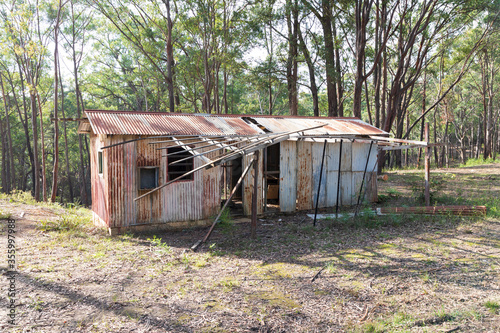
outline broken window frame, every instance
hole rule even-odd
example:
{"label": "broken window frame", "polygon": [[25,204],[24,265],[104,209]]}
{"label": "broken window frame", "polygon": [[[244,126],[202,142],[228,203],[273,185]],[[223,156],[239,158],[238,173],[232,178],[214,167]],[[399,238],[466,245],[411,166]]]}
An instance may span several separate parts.
{"label": "broken window frame", "polygon": [[[171,181],[180,176],[190,171],[194,170],[194,159],[192,155],[185,149],[181,147],[172,147],[167,149],[167,181]],[[176,182],[194,181],[194,173],[186,176],[181,179],[177,180]],[[189,157],[191,158],[178,163],[170,165],[170,163]],[[177,152],[184,150],[184,153],[177,153]],[[171,154],[175,153],[177,154]]]}

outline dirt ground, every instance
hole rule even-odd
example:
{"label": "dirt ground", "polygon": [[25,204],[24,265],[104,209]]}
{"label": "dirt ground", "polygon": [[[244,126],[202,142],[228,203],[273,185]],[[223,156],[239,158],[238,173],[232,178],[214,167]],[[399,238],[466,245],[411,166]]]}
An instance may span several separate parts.
{"label": "dirt ground", "polygon": [[[432,170],[432,201],[438,205],[468,204],[488,206],[488,216],[479,217],[391,215],[322,220],[313,228],[312,220],[302,213],[293,215],[269,215],[259,219],[257,240],[251,240],[248,220],[230,221],[218,226],[208,243],[194,253],[189,248],[206,233],[206,228],[172,233],[109,236],[88,224],[89,212],[83,209],[64,209],[49,205],[35,206],[16,199],[0,199],[0,214],[10,214],[16,221],[16,303],[16,326],[7,323],[7,259],[1,260],[0,332],[15,332],[500,332],[500,164],[468,168]],[[422,171],[389,172],[389,181],[379,181],[379,202],[373,206],[422,206]],[[7,226],[2,220],[0,250],[7,256]]]}

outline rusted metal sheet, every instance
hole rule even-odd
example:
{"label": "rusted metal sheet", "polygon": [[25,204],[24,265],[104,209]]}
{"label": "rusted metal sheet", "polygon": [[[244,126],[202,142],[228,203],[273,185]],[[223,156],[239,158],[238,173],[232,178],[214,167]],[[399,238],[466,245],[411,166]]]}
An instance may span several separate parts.
{"label": "rusted metal sheet", "polygon": [[[217,167],[196,172],[192,180],[176,182],[142,200],[133,201],[140,194],[139,183],[139,167],[159,167],[159,184],[166,183],[168,171],[168,158],[165,150],[156,150],[158,145],[149,144],[157,139],[141,140],[112,147],[103,151],[103,175],[98,174],[98,151],[102,147],[125,141],[137,139],[138,135],[147,136],[172,134],[179,135],[242,135],[262,133],[264,128],[274,132],[286,132],[311,127],[320,123],[329,123],[325,127],[313,130],[308,135],[319,135],[326,134],[385,135],[386,133],[356,119],[336,118],[289,117],[251,116],[251,122],[248,116],[187,115],[152,113],[96,111],[87,111],[92,128],[91,139],[92,189],[93,211],[112,228],[125,227],[140,224],[152,224],[206,219],[216,214],[220,208],[221,168]],[[280,169],[280,209],[285,212],[313,208],[318,187],[323,141],[319,138],[317,143],[288,141],[281,142]],[[343,141],[341,176],[341,204],[350,206],[359,189],[360,174],[364,169],[369,143]],[[336,200],[339,153],[339,142],[328,142],[320,195],[320,207],[334,207]],[[376,150],[371,154],[367,173],[367,199],[376,200],[376,168]],[[243,188],[243,199],[245,214],[250,213],[253,178],[253,170],[245,180]],[[264,205],[264,194],[263,177],[258,178],[258,213],[262,213]],[[197,139],[182,136],[181,142],[193,145],[193,149],[206,143],[194,144]],[[217,158],[222,151],[214,151],[205,155],[211,159]],[[195,169],[204,164],[197,156],[194,160]],[[262,157],[259,162],[259,174],[263,175],[264,166]],[[243,167],[249,163],[250,155],[243,158]],[[162,143],[162,147],[176,143]],[[199,149],[204,152],[214,147]]]}
{"label": "rusted metal sheet", "polygon": [[253,135],[263,133],[258,128],[247,123],[242,118],[227,118],[211,115],[177,114],[142,112],[110,111],[91,110],[87,110],[86,114],[91,125],[92,129],[95,134],[132,135],[168,135],[172,134],[181,135],[230,135],[234,134],[243,135]]}
{"label": "rusted metal sheet", "polygon": [[352,170],[352,144],[349,140],[344,140],[342,146],[341,170],[343,172],[351,172]]}
{"label": "rusted metal sheet", "polygon": [[[259,124],[272,132],[283,132],[311,127],[321,124],[327,124],[327,126],[305,132],[306,135],[370,135],[387,136],[387,133],[356,118],[296,117],[288,117],[233,115],[223,115],[177,114],[165,113],[141,112],[87,110],[86,114],[94,134],[137,135],[167,135],[171,134],[184,135],[255,135],[263,132]],[[88,130],[87,125],[82,125],[82,130]]]}
{"label": "rusted metal sheet", "polygon": [[[370,145],[365,143],[352,142],[352,171],[355,172],[364,171],[366,165],[366,161],[368,157],[368,154]],[[367,172],[377,171],[377,150],[375,147],[371,149],[367,170]]]}
{"label": "rusted metal sheet", "polygon": [[[105,163],[103,163],[103,174],[99,176],[98,169],[98,154],[100,147],[105,146],[104,142],[100,140],[99,136],[92,134],[90,138],[90,143],[91,177],[91,186],[92,206],[92,210],[107,224],[109,224],[109,216],[107,206],[107,184],[105,181],[108,171]],[[106,161],[106,153],[103,152],[103,162]]]}
{"label": "rusted metal sheet", "polygon": [[[242,185],[243,191],[243,207],[245,215],[251,215],[252,209],[252,199],[254,179],[254,172],[253,167],[248,173],[244,180]],[[264,161],[262,150],[259,155],[258,166],[259,170],[258,175],[257,210],[257,214],[262,214],[264,206],[263,183],[264,168],[263,159]],[[247,167],[251,162],[254,154],[243,156],[243,169]]]}
{"label": "rusted metal sheet", "polygon": [[313,197],[312,182],[313,175],[312,168],[313,164],[312,159],[312,143],[301,141],[297,141],[297,154],[298,158],[297,165],[298,163],[297,174],[297,210],[307,210],[313,208]]}
{"label": "rusted metal sheet", "polygon": [[[320,177],[322,158],[323,149],[324,143],[312,143],[312,169],[313,175],[312,179],[313,181],[312,186],[313,202],[313,206],[316,206],[316,202],[318,191],[319,189],[319,202],[318,207],[322,208],[326,206],[326,184],[327,180],[325,176]],[[328,169],[324,167],[323,170],[323,174]],[[328,164],[328,159],[325,159],[325,164]],[[321,177],[320,191],[319,188],[319,183]]]}
{"label": "rusted metal sheet", "polygon": [[387,133],[377,128],[363,122],[357,119],[334,119],[317,117],[319,118],[298,117],[294,118],[288,117],[284,118],[280,117],[271,118],[267,117],[257,117],[251,116],[254,120],[272,132],[283,132],[303,129],[303,128],[316,126],[320,124],[328,124],[324,127],[304,132],[306,136],[323,135],[327,134],[339,136],[344,135],[386,135]]}
{"label": "rusted metal sheet", "polygon": [[297,183],[297,153],[296,142],[292,141],[285,141],[280,143],[280,210],[283,212],[291,212],[295,211],[296,207]]}
{"label": "rusted metal sheet", "polygon": [[327,183],[326,188],[326,205],[329,207],[333,207],[336,205],[337,193],[338,171],[339,165],[339,153],[340,143],[329,143],[327,146],[327,153],[326,178]]}
{"label": "rusted metal sheet", "polygon": [[340,189],[340,201],[341,205],[352,205],[353,201],[353,197],[351,196],[355,195],[352,190],[352,172],[350,171],[343,172],[342,170],[341,174]]}
{"label": "rusted metal sheet", "polygon": [[[159,167],[158,183],[161,184],[165,181],[164,174],[162,167],[164,168],[165,164],[162,165],[161,160],[161,151],[155,149],[155,145],[148,144],[156,139],[151,139],[138,141],[131,144],[126,144],[123,146],[134,147],[135,145],[136,151],[135,157],[137,167],[135,171],[137,181],[126,184],[127,188],[124,192],[129,192],[136,193],[131,195],[132,199],[128,205],[134,205],[133,199],[139,194],[143,194],[149,190],[139,190],[139,171],[141,167]],[[136,201],[137,211],[136,224],[159,223],[162,213],[161,196],[160,191],[143,200]],[[134,170],[130,170],[130,173],[134,173]],[[133,163],[130,167],[134,165]]]}
{"label": "rusted metal sheet", "polygon": [[[144,224],[153,224],[206,219],[217,213],[220,203],[220,192],[221,168],[217,167],[195,173],[193,180],[177,182],[150,196],[144,200],[134,201],[137,196],[141,194],[138,183],[139,167],[159,167],[159,184],[163,183],[167,179],[168,165],[167,156],[161,156],[162,152],[150,144],[154,139],[139,141],[116,146],[103,151],[104,159],[104,171],[102,176],[98,175],[98,153],[99,147],[129,140],[131,136],[113,136],[100,143],[99,136],[92,135],[91,142],[93,146],[91,157],[92,171],[92,188],[93,210],[110,228],[119,228]],[[199,158],[194,158],[194,167],[202,166],[203,161]]]}

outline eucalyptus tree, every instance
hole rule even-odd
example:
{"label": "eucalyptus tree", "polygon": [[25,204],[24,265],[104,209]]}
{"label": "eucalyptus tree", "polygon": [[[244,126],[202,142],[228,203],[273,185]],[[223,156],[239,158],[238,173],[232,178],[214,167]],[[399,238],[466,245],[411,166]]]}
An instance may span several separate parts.
{"label": "eucalyptus tree", "polygon": [[319,2],[312,0],[302,0],[302,2],[307,9],[318,19],[321,25],[323,33],[323,56],[325,60],[326,87],[328,99],[328,116],[343,116],[342,98],[341,94],[342,90],[339,68],[340,62],[338,51],[335,42],[336,38],[334,37],[335,25],[334,12],[333,14],[332,2],[328,0],[322,0]]}
{"label": "eucalyptus tree", "polygon": [[[26,1],[21,3],[15,2],[4,5],[2,9],[3,23],[3,28],[5,35],[4,44],[14,58],[20,70],[21,82],[29,90],[30,100],[31,124],[33,143],[33,178],[35,199],[40,201],[40,193],[45,201],[47,198],[46,167],[45,158],[46,160],[42,106],[44,101],[41,96],[41,80],[47,67],[48,45],[51,32],[51,25],[43,24],[42,9],[47,3],[35,1]],[[39,158],[39,134],[41,142],[41,164]],[[40,176],[43,180],[40,185]],[[42,170],[40,175],[40,165]]]}
{"label": "eucalyptus tree", "polygon": [[[175,90],[174,73],[175,69],[173,44],[176,37],[174,32],[176,17],[172,18],[172,14],[169,0],[153,0],[146,3],[136,0],[88,0],[92,6],[110,22],[121,36],[127,41],[129,45],[142,55],[144,62],[147,62],[147,68],[153,76],[159,75],[157,82],[162,85],[166,83],[169,99],[169,108],[170,112],[175,112]],[[165,90],[160,87],[159,91]]]}

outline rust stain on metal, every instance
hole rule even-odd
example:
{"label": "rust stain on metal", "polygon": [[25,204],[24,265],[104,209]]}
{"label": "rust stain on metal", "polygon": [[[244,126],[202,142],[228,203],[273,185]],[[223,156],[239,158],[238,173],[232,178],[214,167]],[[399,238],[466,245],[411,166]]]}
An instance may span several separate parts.
{"label": "rust stain on metal", "polygon": [[[166,183],[168,174],[168,157],[165,150],[156,150],[159,145],[150,143],[157,140],[154,135],[187,135],[178,140],[195,149],[207,143],[197,143],[196,135],[249,135],[262,134],[265,129],[275,133],[298,130],[324,123],[329,125],[305,133],[306,136],[333,135],[386,135],[388,134],[355,118],[282,117],[243,115],[194,115],[159,113],[96,111],[86,111],[91,129],[91,173],[93,212],[110,227],[118,229],[136,225],[167,223],[181,221],[198,221],[216,215],[220,207],[222,170],[220,166],[194,173],[192,180],[178,181],[154,193],[144,200],[133,201],[140,193],[140,167],[158,167],[158,184]],[[309,209],[313,207],[315,187],[319,164],[315,163],[313,142],[289,141],[281,142],[280,193],[280,210],[287,211]],[[341,182],[343,204],[350,204],[350,193],[358,184],[354,179],[352,162],[361,154],[364,162],[366,153],[362,154],[366,142],[359,142],[359,149],[355,149],[347,142],[343,147]],[[325,186],[319,206],[331,206],[334,198],[332,188],[336,191],[338,174],[338,143],[329,143],[327,147],[328,157],[325,163],[324,178]],[[246,214],[250,214],[253,188],[253,171],[249,172],[243,184],[243,206]],[[258,213],[262,213],[264,205],[263,157],[259,161],[258,193]],[[151,138],[114,146],[103,150],[103,174],[98,174],[98,153],[102,147],[136,139],[138,136]],[[376,199],[376,173],[372,173],[367,191],[367,197]],[[209,159],[216,159],[224,151],[218,150],[205,154]],[[194,169],[205,164],[200,157],[194,157]],[[242,158],[244,168],[253,157],[249,155]],[[207,152],[215,147],[198,148],[199,152]],[[161,143],[161,147],[177,144],[173,141]],[[234,147],[245,145],[241,142]]]}
{"label": "rust stain on metal", "polygon": [[302,141],[298,141],[297,144],[298,159],[297,180],[297,210],[304,210],[313,209],[312,175],[312,143]]}
{"label": "rust stain on metal", "polygon": [[[246,115],[215,115],[181,114],[141,112],[111,111],[89,110],[85,112],[94,134],[133,135],[168,135],[172,134],[183,135],[252,135],[265,133],[257,126],[260,125],[272,132],[282,132],[301,129],[305,127],[312,127],[322,123],[327,123],[325,127],[305,132],[306,135],[387,135],[387,133],[356,118],[301,117],[285,117]],[[245,121],[244,118],[251,118],[251,122]]]}

